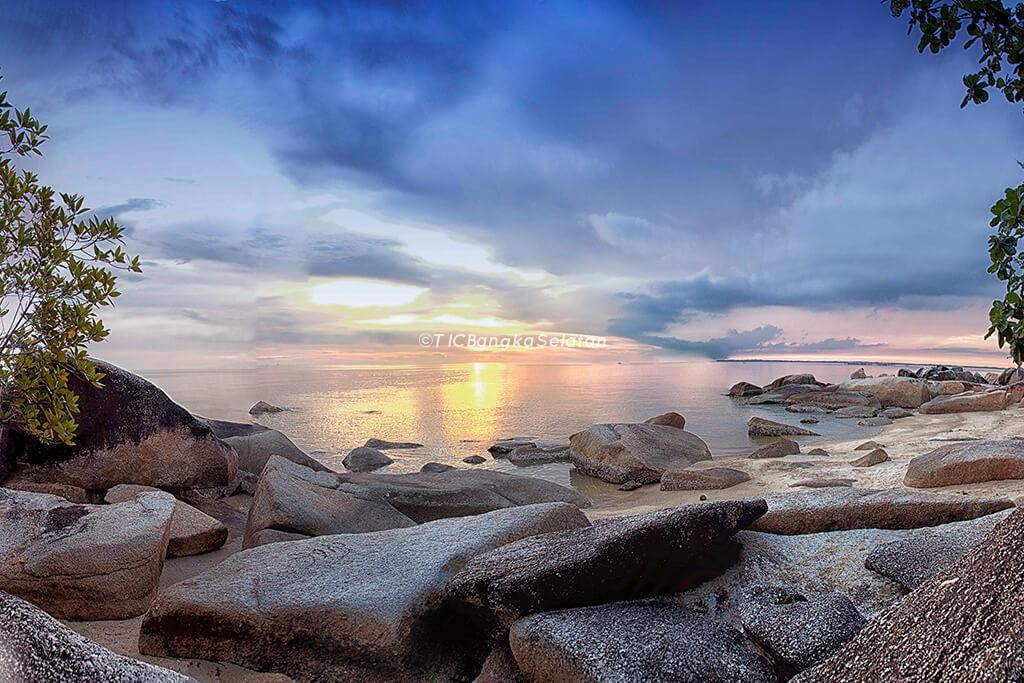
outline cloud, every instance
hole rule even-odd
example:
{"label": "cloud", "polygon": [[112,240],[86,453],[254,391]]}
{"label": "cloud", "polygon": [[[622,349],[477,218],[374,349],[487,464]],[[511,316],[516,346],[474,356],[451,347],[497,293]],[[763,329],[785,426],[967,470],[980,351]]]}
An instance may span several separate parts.
{"label": "cloud", "polygon": [[681,353],[699,355],[714,359],[725,359],[737,353],[760,349],[766,343],[779,337],[783,329],[770,325],[766,325],[745,331],[730,330],[723,336],[703,341],[698,341],[649,335],[640,335],[636,340],[668,350]]}

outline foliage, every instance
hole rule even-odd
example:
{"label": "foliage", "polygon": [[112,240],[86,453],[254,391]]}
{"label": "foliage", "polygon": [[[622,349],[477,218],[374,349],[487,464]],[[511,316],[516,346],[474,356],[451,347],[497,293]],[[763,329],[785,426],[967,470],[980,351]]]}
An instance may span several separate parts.
{"label": "foliage", "polygon": [[48,442],[72,443],[76,427],[77,399],[70,383],[74,375],[98,387],[102,377],[86,356],[89,343],[102,341],[109,333],[96,313],[118,296],[114,270],[140,272],[139,259],[127,256],[122,249],[123,228],[112,218],[90,217],[82,196],[60,193],[40,183],[34,172],[19,169],[15,162],[42,155],[41,147],[48,138],[47,127],[35,119],[28,108],[20,111],[7,101],[7,92],[0,93],[0,331],[0,428],[13,425]]}
{"label": "foliage", "polygon": [[[917,50],[937,53],[951,45],[963,31],[965,35],[964,49],[980,48],[979,69],[963,76],[966,91],[960,107],[988,102],[991,89],[1001,92],[1008,102],[1015,103],[1024,101],[1024,3],[1008,8],[999,0],[956,0],[948,3],[931,0],[888,0],[894,17],[908,16],[910,34],[916,29],[921,33]],[[1007,346],[1014,361],[1018,366],[1024,363],[1024,254],[1019,247],[1024,234],[1024,222],[1021,215],[1021,204],[1024,199],[1024,183],[1015,188],[1004,189],[1004,195],[992,206],[990,226],[996,231],[989,239],[990,272],[1006,285],[1005,298],[993,302],[990,312],[990,326],[986,338],[996,334],[1000,348]]]}

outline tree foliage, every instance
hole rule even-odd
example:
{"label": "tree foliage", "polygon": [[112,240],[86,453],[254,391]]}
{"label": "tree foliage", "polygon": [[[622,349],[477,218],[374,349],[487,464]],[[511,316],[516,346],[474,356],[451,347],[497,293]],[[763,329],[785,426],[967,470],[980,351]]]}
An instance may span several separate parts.
{"label": "tree foliage", "polygon": [[[956,0],[949,2],[930,0],[888,0],[894,17],[908,17],[910,34],[916,30],[920,35],[918,50],[937,53],[953,44],[960,36],[964,37],[964,49],[981,50],[978,70],[963,76],[965,94],[960,107],[988,102],[990,91],[1000,91],[1008,102],[1017,103],[1024,101],[1024,3],[1007,8],[1001,0]],[[1004,190],[1003,196],[992,206],[990,226],[996,230],[989,239],[990,272],[1006,285],[1003,299],[994,301],[990,310],[990,325],[986,338],[996,335],[1000,348],[1007,347],[1017,366],[1024,364],[1024,255],[1020,243],[1024,235],[1024,217],[1021,212],[1024,195],[1024,184]]]}
{"label": "tree foliage", "polygon": [[77,397],[68,383],[74,375],[98,386],[102,376],[87,358],[87,345],[104,340],[109,332],[97,315],[100,308],[110,305],[118,295],[115,270],[141,272],[138,257],[129,257],[122,249],[123,228],[112,218],[100,219],[92,215],[79,195],[59,193],[44,185],[32,171],[20,169],[17,163],[42,154],[41,148],[48,138],[47,127],[34,118],[29,109],[18,109],[7,101],[7,92],[0,92],[0,313],[0,428],[15,426],[48,442],[72,443],[76,427]]}

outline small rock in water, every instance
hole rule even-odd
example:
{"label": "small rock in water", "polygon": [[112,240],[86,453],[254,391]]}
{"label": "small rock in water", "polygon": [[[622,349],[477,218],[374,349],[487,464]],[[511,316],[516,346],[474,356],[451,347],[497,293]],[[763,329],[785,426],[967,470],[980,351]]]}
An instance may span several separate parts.
{"label": "small rock in water", "polygon": [[746,397],[755,396],[765,392],[760,386],[741,381],[730,388],[727,395],[733,397]]}
{"label": "small rock in water", "polygon": [[273,405],[261,400],[256,403],[249,409],[248,413],[254,416],[262,414],[284,412],[283,408]]}
{"label": "small rock in water", "polygon": [[869,451],[874,450],[880,448],[884,448],[884,445],[874,441],[867,441],[858,446],[853,450],[858,451],[862,451],[866,450]]}
{"label": "small rock in water", "polygon": [[814,448],[807,452],[807,455],[814,456],[828,456],[830,455],[828,451],[824,449],[820,448]]}
{"label": "small rock in water", "polygon": [[750,454],[749,458],[753,459],[774,458],[783,457],[789,455],[800,454],[800,446],[794,441],[787,439],[782,439],[776,442],[760,448],[754,451]]}
{"label": "small rock in water", "polygon": [[485,458],[479,455],[472,455],[462,459],[462,461],[468,464],[480,464],[486,462]]}
{"label": "small rock in water", "polygon": [[913,411],[898,407],[884,409],[880,414],[880,416],[886,417],[892,420],[900,419],[913,416],[914,415]]}
{"label": "small rock in water", "polygon": [[866,373],[864,369],[865,368],[861,368],[851,373],[850,379],[866,379],[867,377]]}
{"label": "small rock in water", "polygon": [[391,458],[375,448],[364,446],[353,449],[347,454],[343,461],[344,466],[350,471],[357,472],[365,472],[381,468],[394,462]]}
{"label": "small rock in water", "polygon": [[816,418],[814,417],[805,417],[800,420],[801,423],[806,424],[816,424],[820,421]]}
{"label": "small rock in water", "polygon": [[707,496],[703,494],[699,496],[699,500],[702,501],[707,501]]}
{"label": "small rock in water", "polygon": [[618,490],[623,491],[630,491],[635,490],[643,486],[643,484],[634,480],[630,480],[625,482],[618,487]]}
{"label": "small rock in water", "polygon": [[443,472],[455,469],[452,465],[445,464],[443,463],[431,462],[423,465],[420,471],[422,473],[436,473]]}

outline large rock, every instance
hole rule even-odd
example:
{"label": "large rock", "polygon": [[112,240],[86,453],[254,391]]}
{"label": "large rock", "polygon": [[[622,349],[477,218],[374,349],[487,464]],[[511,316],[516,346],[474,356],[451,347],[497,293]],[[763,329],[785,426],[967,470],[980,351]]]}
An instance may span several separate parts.
{"label": "large rock", "polygon": [[923,414],[938,414],[972,412],[986,412],[1002,410],[1007,406],[1007,392],[1003,390],[986,392],[969,392],[953,395],[947,395],[939,396],[921,405],[919,410]]}
{"label": "large rock", "polygon": [[256,670],[281,672],[300,680],[383,681],[448,680],[464,678],[478,669],[486,653],[478,640],[465,633],[462,621],[443,612],[442,594],[450,579],[477,555],[531,535],[587,526],[588,522],[577,507],[561,502],[501,510],[470,518],[441,520],[413,527],[363,534],[339,534],[259,547],[238,553],[203,573],[162,590],[142,624],[138,647],[144,654],[232,662]]}
{"label": "large rock", "polygon": [[[175,501],[170,527],[167,557],[183,557],[211,552],[223,546],[228,536],[228,529],[222,522],[188,504],[181,501]],[[131,501],[141,494],[158,492],[158,489],[135,485],[118,485],[107,492],[105,498],[107,503],[113,504]]]}
{"label": "large rock", "polygon": [[894,608],[869,622],[854,639],[825,662],[807,672],[798,680],[819,682],[874,681],[1018,681],[1024,679],[1024,613],[1021,609],[1021,596],[1024,592],[1024,513],[1016,511],[963,558],[913,591]]}
{"label": "large rock", "polygon": [[339,481],[360,485],[381,496],[402,513],[419,523],[447,517],[466,516],[508,507],[547,502],[569,502],[581,508],[588,507],[591,503],[589,499],[570,488],[535,477],[514,475],[491,470],[456,468],[436,469],[426,466],[418,473],[399,474],[351,473],[336,475]]}
{"label": "large rock", "polygon": [[128,502],[111,505],[79,505],[51,495],[0,489],[0,519],[5,520],[0,530],[0,589],[26,599],[58,617],[71,620],[110,620],[131,618],[145,611],[156,591],[167,548],[170,524],[175,502],[173,496],[164,492],[145,493]]}
{"label": "large rock", "polygon": [[902,377],[873,377],[864,379],[852,380],[840,384],[837,388],[842,391],[850,391],[867,393],[877,398],[883,407],[916,408],[932,398],[926,381],[914,378]]}
{"label": "large rock", "polygon": [[933,397],[959,394],[968,391],[968,387],[965,383],[957,381],[942,381],[940,382],[929,382],[929,390]]}
{"label": "large rock", "polygon": [[748,435],[752,437],[804,436],[817,436],[817,433],[803,428],[778,422],[755,416],[748,419]]}
{"label": "large rock", "polygon": [[670,411],[647,419],[643,424],[659,425],[675,427],[681,429],[685,429],[685,417],[678,413]]}
{"label": "large rock", "polygon": [[309,536],[343,533],[361,533],[412,526],[416,523],[388,503],[382,495],[360,485],[344,482],[335,474],[311,470],[274,455],[268,462],[261,475],[249,510],[244,540],[245,547],[251,547],[270,540],[278,540],[278,536],[258,535],[266,529]]}
{"label": "large rock", "polygon": [[854,405],[838,409],[832,413],[833,417],[844,419],[867,418],[874,418],[878,413],[878,408],[866,405]]}
{"label": "large rock", "polygon": [[996,380],[996,384],[1006,386],[1018,383],[1024,381],[1024,369],[1018,368],[1009,368],[1001,372]]}
{"label": "large rock", "polygon": [[997,497],[974,497],[899,490],[874,490],[854,488],[836,487],[767,495],[768,512],[750,526],[754,530],[783,534],[802,534],[862,528],[903,529],[926,527],[957,521],[972,519],[1013,507],[1011,499]]}
{"label": "large rock", "polygon": [[735,384],[728,390],[727,395],[731,397],[750,397],[758,395],[765,391],[759,386],[743,381],[742,381]]}
{"label": "large rock", "polygon": [[359,472],[364,472],[382,468],[393,463],[394,460],[379,450],[371,447],[362,446],[351,450],[346,456],[343,461],[343,465],[350,471]]}
{"label": "large rock", "polygon": [[845,594],[835,592],[809,599],[796,592],[784,589],[760,591],[757,596],[746,601],[741,610],[743,628],[746,635],[768,653],[786,675],[791,675],[814,665],[828,657],[854,637],[865,624],[865,619]]}
{"label": "large rock", "polygon": [[752,646],[738,630],[666,600],[648,600],[604,605],[532,615],[517,622],[511,630],[509,640],[514,657],[528,680],[540,682],[586,682],[615,681],[620,683],[683,682],[722,683],[736,681],[747,683],[774,682],[777,678],[771,663]]}
{"label": "large rock", "polygon": [[620,484],[632,480],[643,484],[658,482],[665,471],[682,469],[696,462],[712,459],[706,442],[692,433],[672,427],[642,424],[598,424],[570,436],[570,460],[577,469],[586,474],[614,483]]}
{"label": "large rock", "polygon": [[233,449],[215,437],[208,426],[175,403],[159,388],[140,377],[104,361],[93,361],[104,376],[100,390],[74,377],[70,380],[71,388],[78,396],[79,414],[74,446],[45,444],[20,432],[11,432],[7,458],[13,458],[22,480],[60,483],[91,490],[104,490],[122,483],[140,484],[175,491],[196,488],[224,487],[235,478],[238,459]]}
{"label": "large rock", "polygon": [[734,538],[741,548],[737,562],[720,575],[677,596],[679,603],[739,628],[743,628],[741,610],[753,592],[766,586],[781,586],[806,596],[818,596],[838,592],[847,594],[861,613],[870,618],[891,606],[905,595],[905,590],[890,580],[865,568],[865,557],[879,544],[902,538],[916,531],[876,529],[857,529],[843,531],[797,535],[781,535],[751,531],[740,531]]}
{"label": "large rock", "polygon": [[271,429],[265,429],[242,435],[225,438],[224,441],[232,446],[238,453],[239,470],[259,476],[270,457],[275,455],[285,458],[297,464],[316,470],[329,471],[329,469],[300,449],[285,435],[279,431]]}
{"label": "large rock", "polygon": [[948,524],[928,529],[923,529],[899,539],[880,544],[872,550],[865,560],[865,567],[898,583],[908,590],[914,589],[960,559],[989,533],[996,524],[1006,518],[1012,511],[1008,510],[972,520]]}
{"label": "large rock", "polygon": [[1008,479],[1024,479],[1024,439],[1015,438],[1004,440],[973,441],[947,445],[913,458],[908,465],[904,481],[907,486],[918,488],[927,488]]}
{"label": "large rock", "polygon": [[956,381],[962,383],[980,384],[985,382],[985,378],[978,374],[959,367],[941,366],[924,367],[919,369],[915,374],[918,378],[939,382],[950,381]]}
{"label": "large rock", "polygon": [[850,378],[854,380],[859,379],[866,379],[867,375],[863,367],[851,373]]}
{"label": "large rock", "polygon": [[817,382],[813,374],[805,373],[801,374],[793,374],[780,377],[776,379],[763,388],[767,391],[773,391],[783,386],[798,385],[817,385]]}
{"label": "large rock", "polygon": [[10,683],[186,683],[194,680],[175,672],[119,655],[83,637],[38,608],[9,594],[0,591],[0,680]]}
{"label": "large rock", "polygon": [[766,511],[763,500],[744,500],[692,505],[596,522],[593,526],[526,538],[475,558],[454,578],[446,591],[453,600],[491,613],[499,626],[506,627],[525,614],[589,605],[679,590],[730,564],[735,557],[725,542]]}
{"label": "large rock", "polygon": [[801,396],[821,391],[823,388],[815,384],[802,384],[798,385],[787,385],[750,397],[746,402],[751,405],[772,404],[784,404],[791,398],[795,396]]}
{"label": "large rock", "polygon": [[878,409],[882,407],[879,400],[873,396],[864,392],[834,390],[830,388],[806,393],[794,393],[787,396],[783,402],[788,406],[793,405],[814,405],[829,410],[836,410],[857,407]]}
{"label": "large rock", "polygon": [[747,472],[733,468],[721,467],[714,467],[703,469],[687,469],[667,472],[662,476],[660,489],[665,491],[682,490],[706,490],[725,489],[751,480],[751,476]]}

